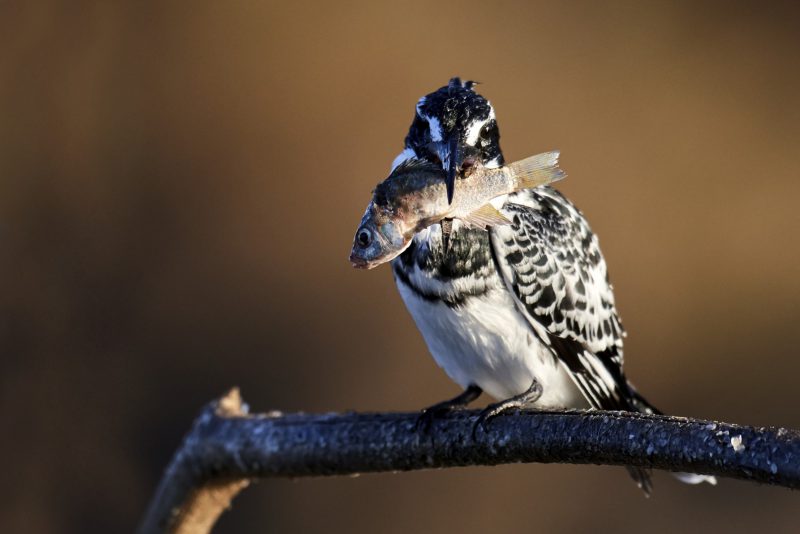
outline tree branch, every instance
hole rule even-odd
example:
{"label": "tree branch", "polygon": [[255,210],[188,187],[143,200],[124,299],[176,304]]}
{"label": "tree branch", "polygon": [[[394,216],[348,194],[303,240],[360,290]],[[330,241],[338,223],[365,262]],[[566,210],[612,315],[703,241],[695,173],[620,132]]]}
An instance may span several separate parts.
{"label": "tree branch", "polygon": [[473,430],[479,411],[457,411],[436,419],[427,435],[414,430],[418,413],[247,415],[236,389],[218,401],[212,403],[201,413],[167,469],[139,529],[140,534],[175,532],[183,534],[208,532],[234,496],[254,478],[318,476],[522,462],[627,465],[730,477],[800,489],[800,432],[788,429],[752,427],[667,416],[656,416],[619,412],[555,412],[523,411],[495,418],[473,438]]}

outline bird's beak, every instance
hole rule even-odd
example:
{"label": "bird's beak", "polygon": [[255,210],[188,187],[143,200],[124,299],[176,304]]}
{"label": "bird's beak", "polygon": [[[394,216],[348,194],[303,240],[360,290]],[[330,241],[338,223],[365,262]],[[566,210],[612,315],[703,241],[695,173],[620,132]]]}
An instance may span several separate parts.
{"label": "bird's beak", "polygon": [[448,145],[449,157],[446,179],[446,187],[448,204],[452,203],[455,182],[462,167],[464,155],[463,145],[458,135],[454,135],[449,141]]}
{"label": "bird's beak", "polygon": [[439,158],[445,162],[444,169],[446,172],[446,185],[448,204],[452,203],[454,192],[455,183],[457,179],[466,178],[465,169],[471,169],[478,158],[478,150],[464,141],[460,135],[455,134],[442,146],[446,151],[446,157]]}

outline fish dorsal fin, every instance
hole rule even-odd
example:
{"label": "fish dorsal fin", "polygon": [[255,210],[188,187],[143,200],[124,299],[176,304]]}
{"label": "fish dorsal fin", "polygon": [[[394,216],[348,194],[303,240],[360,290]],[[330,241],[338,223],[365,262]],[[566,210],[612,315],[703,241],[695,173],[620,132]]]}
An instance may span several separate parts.
{"label": "fish dorsal fin", "polygon": [[516,162],[507,165],[518,185],[518,189],[531,189],[543,185],[558,181],[566,177],[566,173],[558,167],[558,160],[561,153],[557,150],[532,156]]}
{"label": "fish dorsal fin", "polygon": [[460,217],[464,222],[473,227],[484,228],[495,226],[502,226],[511,224],[511,221],[501,213],[491,204],[487,203],[482,206],[465,217]]}
{"label": "fish dorsal fin", "polygon": [[438,166],[423,158],[411,157],[398,164],[392,171],[390,177],[404,172],[423,170],[433,172],[443,172],[440,166]]}

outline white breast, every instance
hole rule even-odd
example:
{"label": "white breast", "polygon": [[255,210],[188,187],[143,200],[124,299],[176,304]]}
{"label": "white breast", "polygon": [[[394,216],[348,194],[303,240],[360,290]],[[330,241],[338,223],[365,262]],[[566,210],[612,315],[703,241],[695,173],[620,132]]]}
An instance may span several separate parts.
{"label": "white breast", "polygon": [[526,320],[516,309],[512,298],[505,287],[499,284],[481,296],[469,297],[462,306],[450,307],[443,303],[423,299],[401,281],[397,280],[399,292],[424,338],[435,360],[456,383],[465,388],[473,383],[500,401],[528,390],[534,377],[543,385],[543,394],[535,406],[550,408],[587,408],[586,402],[561,364],[556,361],[549,350],[535,336]]}

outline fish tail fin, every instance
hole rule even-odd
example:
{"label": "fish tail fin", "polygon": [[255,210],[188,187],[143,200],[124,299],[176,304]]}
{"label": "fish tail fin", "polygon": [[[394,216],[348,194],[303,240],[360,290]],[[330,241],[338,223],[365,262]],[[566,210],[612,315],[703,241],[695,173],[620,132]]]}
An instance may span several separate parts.
{"label": "fish tail fin", "polygon": [[556,150],[529,157],[519,161],[510,164],[506,167],[510,170],[518,189],[531,189],[543,185],[558,181],[566,177],[566,173],[558,167],[559,151]]}

